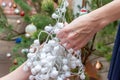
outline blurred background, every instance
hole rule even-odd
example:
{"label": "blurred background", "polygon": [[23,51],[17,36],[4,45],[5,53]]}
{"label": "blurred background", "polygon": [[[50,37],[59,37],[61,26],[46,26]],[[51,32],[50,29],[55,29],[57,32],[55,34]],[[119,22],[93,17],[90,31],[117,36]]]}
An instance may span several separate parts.
{"label": "blurred background", "polygon": [[[14,70],[24,62],[27,58],[26,56],[28,52],[28,50],[34,39],[36,39],[39,32],[44,29],[45,26],[50,24],[53,25],[55,24],[55,19],[54,21],[51,17],[52,14],[59,5],[61,2],[61,0],[0,0],[0,77],[4,76],[5,75]],[[85,66],[86,72],[86,76],[87,76],[86,80],[107,80],[107,76],[112,53],[115,37],[117,29],[117,25],[118,21],[116,21],[108,25],[102,30],[94,35],[93,39],[83,48],[82,49],[83,57],[82,59]],[[84,15],[98,8],[103,6],[111,1],[112,0],[68,0],[69,2],[69,6],[67,10],[66,17],[66,21],[69,23],[74,19],[78,17],[79,16]],[[45,41],[46,37],[46,34],[42,34],[40,41],[41,43]],[[26,30],[26,27],[29,27],[29,30]]]}

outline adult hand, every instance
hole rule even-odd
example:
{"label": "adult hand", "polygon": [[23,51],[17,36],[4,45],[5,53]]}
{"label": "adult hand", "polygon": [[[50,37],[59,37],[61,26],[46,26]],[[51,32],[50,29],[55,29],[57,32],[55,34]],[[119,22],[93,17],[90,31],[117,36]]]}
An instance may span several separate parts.
{"label": "adult hand", "polygon": [[104,25],[105,24],[101,24],[99,20],[96,20],[91,17],[87,15],[82,15],[84,16],[81,16],[73,21],[69,24],[67,25],[61,30],[60,31],[57,35],[57,36],[60,40],[60,43],[63,44],[68,44],[65,46],[67,49],[71,48],[75,50],[77,50],[81,48],[86,45],[89,40],[93,37],[95,33],[101,29]]}

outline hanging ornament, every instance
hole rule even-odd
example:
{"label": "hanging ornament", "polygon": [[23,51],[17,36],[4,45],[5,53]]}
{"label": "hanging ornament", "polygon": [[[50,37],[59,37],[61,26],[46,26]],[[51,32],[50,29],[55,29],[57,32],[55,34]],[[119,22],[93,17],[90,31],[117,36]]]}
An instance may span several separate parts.
{"label": "hanging ornament", "polygon": [[14,59],[13,62],[14,65],[17,65],[18,64],[17,59]]}
{"label": "hanging ornament", "polygon": [[11,53],[7,53],[6,56],[8,58],[12,57],[11,56]]}
{"label": "hanging ornament", "polygon": [[17,7],[14,11],[15,14],[19,14],[20,12],[20,11]]}
{"label": "hanging ornament", "polygon": [[99,61],[98,60],[95,64],[95,68],[98,70],[100,70],[102,67],[102,63]]}
{"label": "hanging ornament", "polygon": [[21,21],[19,19],[16,21],[18,25],[19,23],[20,25]]}
{"label": "hanging ornament", "polygon": [[23,12],[22,10],[20,13],[20,16],[24,16],[25,14],[24,10]]}
{"label": "hanging ornament", "polygon": [[14,2],[13,7],[13,8],[17,8],[17,6]]}
{"label": "hanging ornament", "polygon": [[87,9],[86,8],[82,8],[80,11],[80,15],[83,15],[88,13]]}
{"label": "hanging ornament", "polygon": [[26,26],[25,31],[27,33],[31,35],[33,35],[37,30],[36,26],[32,24],[30,24]]}
{"label": "hanging ornament", "polygon": [[19,38],[16,38],[15,42],[16,40],[16,43],[21,43],[22,39],[23,38],[17,37]]}
{"label": "hanging ornament", "polygon": [[3,8],[6,7],[7,4],[4,2],[3,1],[1,5]]}
{"label": "hanging ornament", "polygon": [[9,2],[8,5],[10,9],[12,6],[12,2]]}

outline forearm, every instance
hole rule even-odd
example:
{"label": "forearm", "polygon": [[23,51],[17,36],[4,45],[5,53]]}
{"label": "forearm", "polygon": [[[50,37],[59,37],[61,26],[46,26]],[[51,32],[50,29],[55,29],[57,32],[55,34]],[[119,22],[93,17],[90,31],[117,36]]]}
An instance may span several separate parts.
{"label": "forearm", "polygon": [[23,71],[23,68],[24,64],[21,65],[21,66],[11,73],[7,75],[0,79],[1,80],[28,80],[29,75],[31,74],[29,70],[28,72]]}
{"label": "forearm", "polygon": [[120,0],[116,0],[114,1],[113,1],[106,5],[100,8],[95,10],[88,14],[88,16],[89,16],[94,20],[92,21],[97,21],[101,24],[99,25],[103,25],[99,27],[101,27],[101,28],[110,23],[116,20],[120,19]]}

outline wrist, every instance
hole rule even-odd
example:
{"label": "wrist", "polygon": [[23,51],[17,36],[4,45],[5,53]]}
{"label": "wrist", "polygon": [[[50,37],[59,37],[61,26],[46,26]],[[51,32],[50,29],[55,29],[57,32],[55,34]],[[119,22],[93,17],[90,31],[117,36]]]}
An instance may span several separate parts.
{"label": "wrist", "polygon": [[94,11],[90,13],[89,12],[88,16],[93,23],[97,24],[97,26],[95,26],[97,32],[98,31],[100,30],[110,23],[109,19],[108,21],[107,18],[104,16],[106,15],[102,15],[95,13],[94,12]]}

